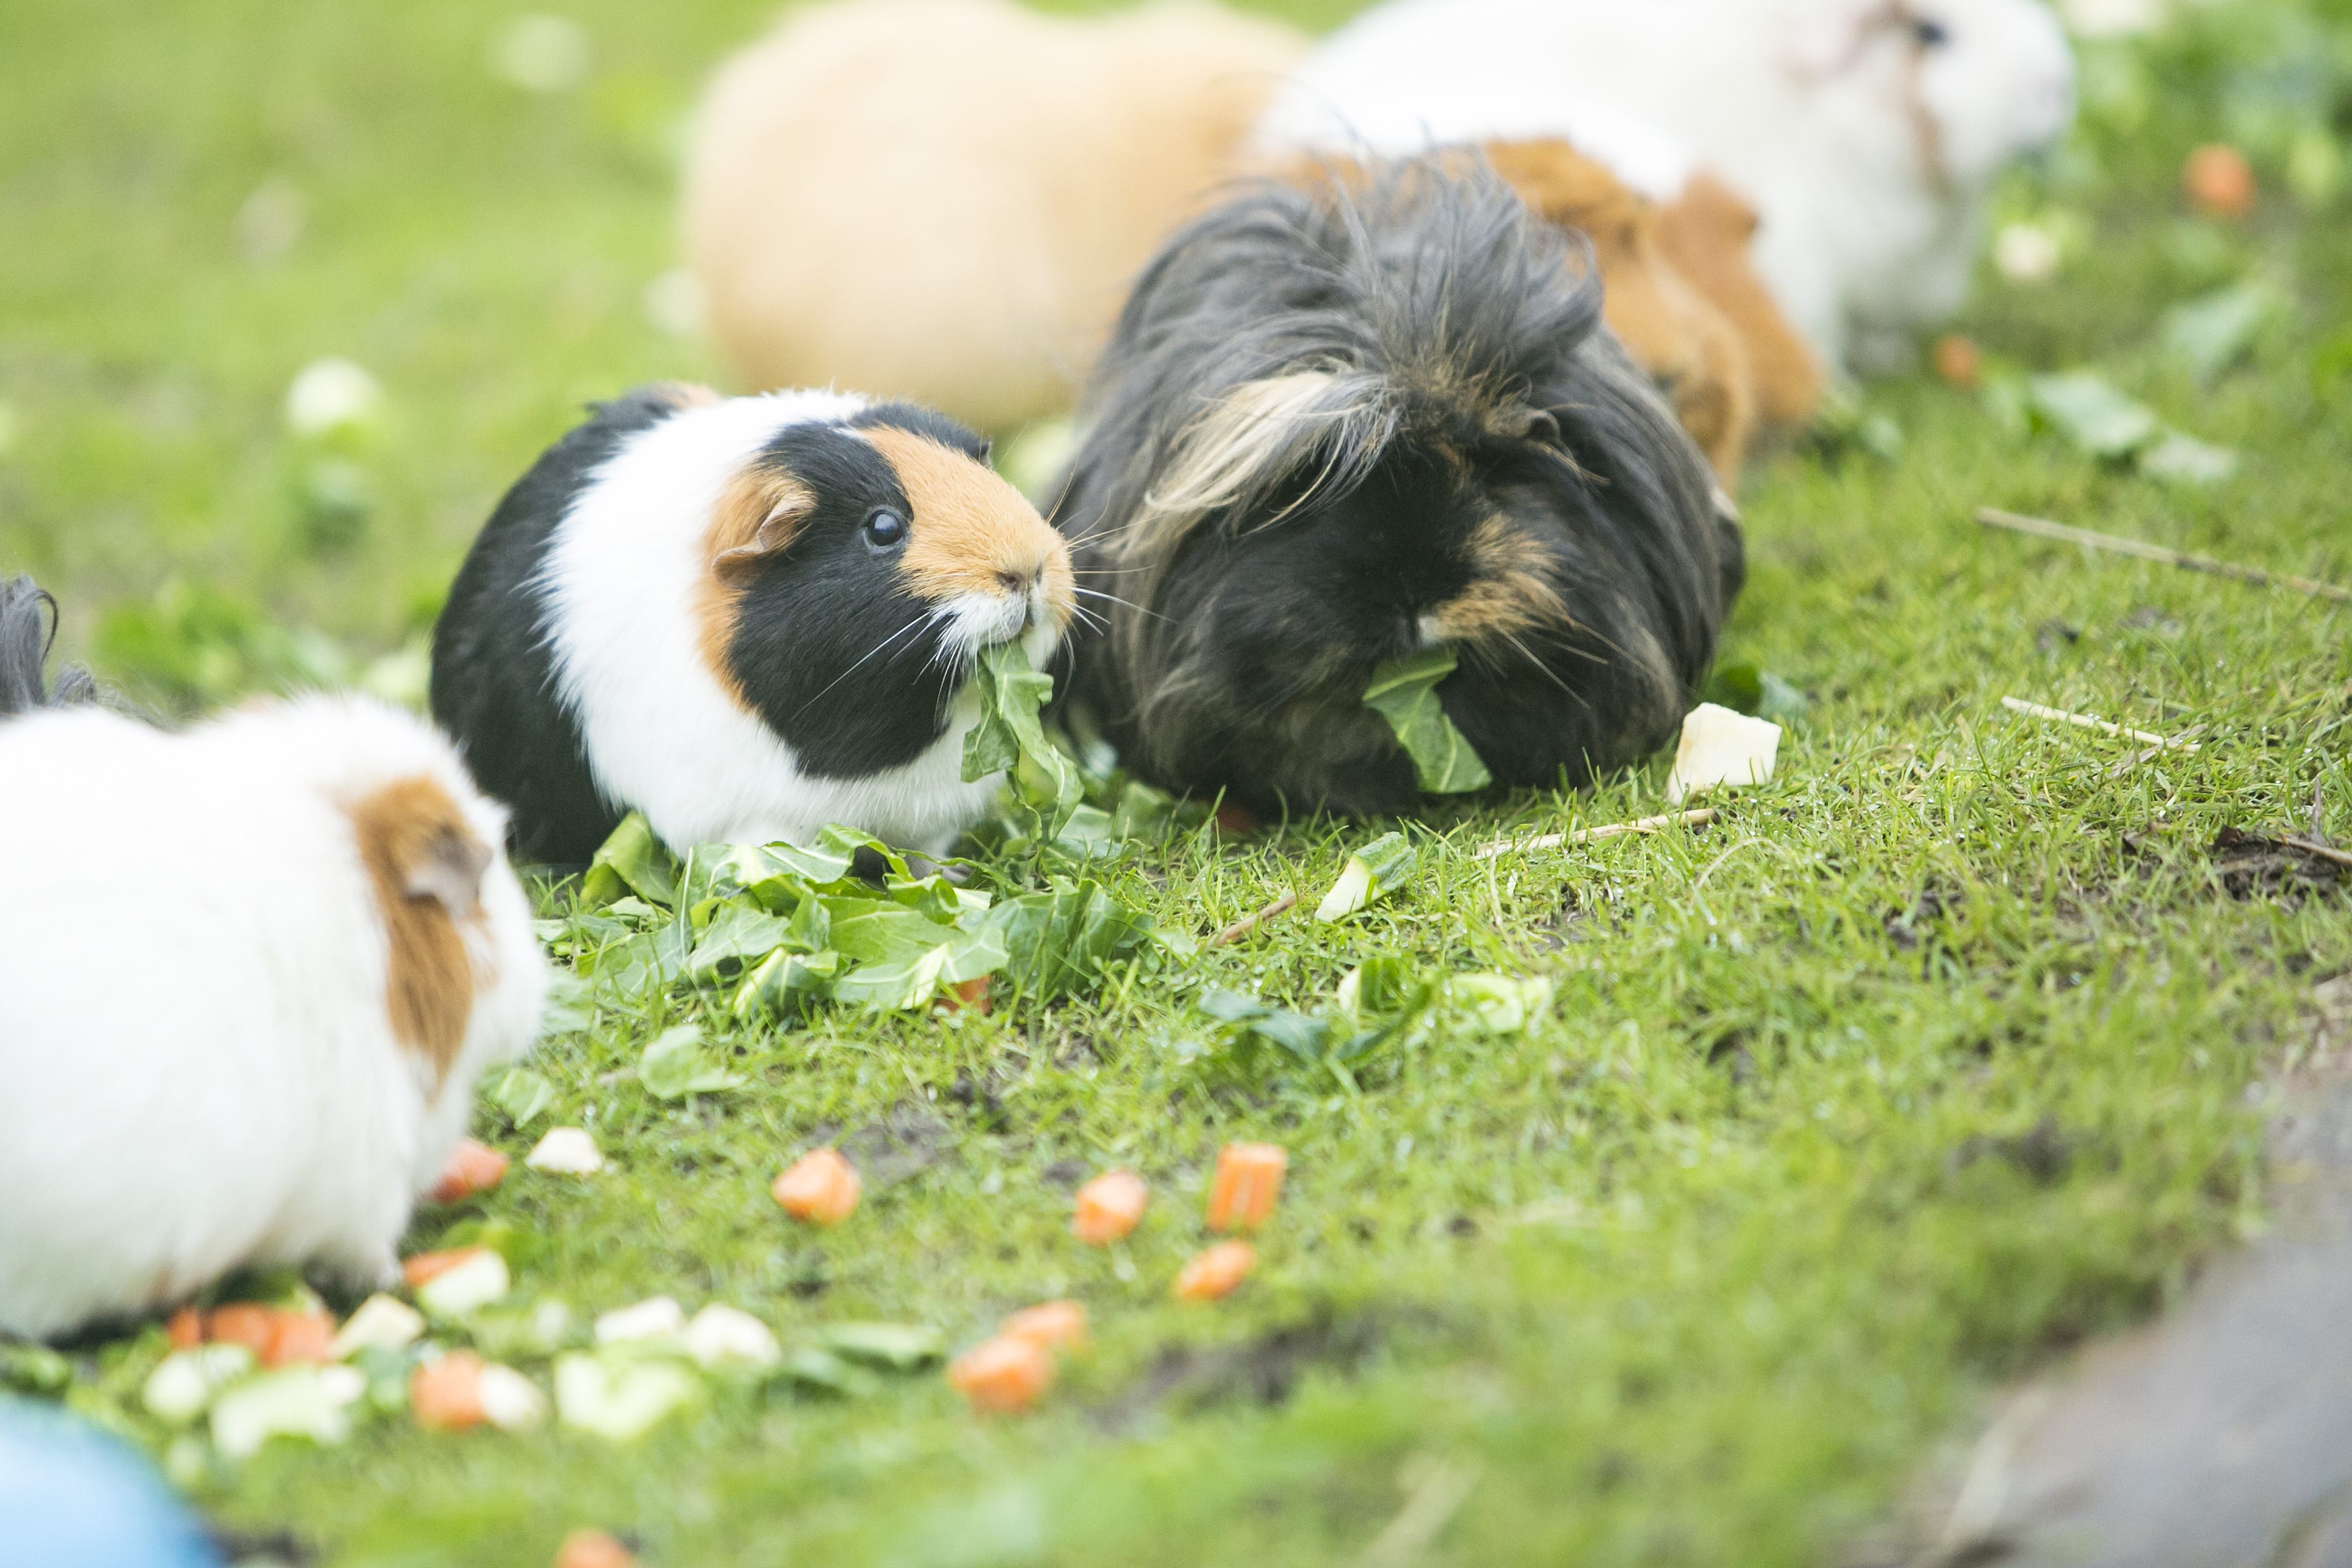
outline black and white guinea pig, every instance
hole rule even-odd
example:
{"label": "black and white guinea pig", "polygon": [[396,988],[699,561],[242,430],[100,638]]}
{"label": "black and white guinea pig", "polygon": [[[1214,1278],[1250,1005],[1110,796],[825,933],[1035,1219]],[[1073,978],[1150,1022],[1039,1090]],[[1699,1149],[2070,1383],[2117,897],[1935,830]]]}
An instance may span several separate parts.
{"label": "black and white guinea pig", "polygon": [[487,791],[510,805],[517,854],[558,864],[587,861],[625,810],[638,809],[665,843],[804,841],[835,822],[913,847],[941,850],[983,813],[996,781],[961,779],[962,738],[979,716],[970,676],[982,650],[1019,637],[1042,668],[1076,604],[1067,549],[1024,498],[986,466],[987,446],[961,426],[918,406],[814,390],[724,399],[700,388],[662,384],[611,400],[550,449],[502,500],[463,564],[436,632],[431,704]]}
{"label": "black and white guinea pig", "polygon": [[1090,708],[1132,767],[1157,784],[1202,794],[1223,789],[1259,812],[1318,805],[1369,816],[1408,811],[1420,802],[1412,764],[1362,695],[1380,663],[1448,643],[1460,661],[1437,695],[1500,786],[1573,784],[1645,755],[1672,738],[1711,661],[1720,622],[1743,577],[1742,542],[1700,455],[1659,395],[1601,322],[1601,283],[1483,162],[1457,157],[1366,163],[1360,174],[1245,188],[1172,237],[1140,278],[1081,403],[1079,447],[1055,521],[1080,544],[1076,567],[1115,585],[1105,629],[1073,639],[1074,700]]}
{"label": "black and white guinea pig", "polygon": [[[93,704],[43,707],[0,721],[0,858],[16,895],[0,901],[0,1336],[51,1337],[171,1305],[238,1268],[317,1265],[362,1290],[397,1281],[396,1247],[418,1195],[440,1175],[467,1125],[478,1073],[531,1045],[548,979],[527,898],[499,848],[504,816],[475,789],[447,742],[421,719],[364,699],[314,697],[250,708],[173,733]],[[104,935],[121,926],[131,899],[170,921],[170,936],[128,955]],[[23,624],[0,613],[0,635]]]}

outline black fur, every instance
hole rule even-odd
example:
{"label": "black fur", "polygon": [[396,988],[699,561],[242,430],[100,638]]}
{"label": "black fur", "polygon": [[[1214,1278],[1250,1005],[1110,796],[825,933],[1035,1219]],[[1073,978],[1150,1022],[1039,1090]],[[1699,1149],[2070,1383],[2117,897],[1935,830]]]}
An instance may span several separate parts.
{"label": "black fur", "polygon": [[52,687],[45,673],[47,659],[57,631],[56,601],[27,576],[0,579],[0,720],[42,708],[88,702],[97,696],[96,687],[86,671],[72,666],[59,671]]}
{"label": "black fur", "polygon": [[[744,586],[726,661],[754,710],[793,749],[807,772],[827,777],[856,777],[910,763],[945,732],[950,700],[970,672],[944,658],[932,605],[906,588],[895,558],[869,551],[860,531],[876,508],[889,507],[912,521],[909,502],[886,457],[846,429],[887,426],[907,429],[979,459],[987,445],[952,420],[908,404],[873,405],[838,425],[803,424],[784,428],[756,458],[797,477],[818,495],[818,508],[782,552],[760,565]],[[499,503],[459,573],[436,631],[432,679],[432,711],[458,743],[482,788],[509,807],[517,858],[562,864],[585,863],[616,824],[624,807],[598,791],[577,721],[554,692],[548,611],[538,581],[555,524],[625,441],[677,411],[673,391],[655,386],[607,402],[541,457]]]}
{"label": "black fur", "polygon": [[[762,565],[745,588],[728,660],[761,718],[793,747],[807,773],[835,778],[860,776],[910,763],[944,733],[950,700],[970,672],[943,659],[934,606],[905,587],[893,560],[876,558],[859,535],[864,521],[878,507],[912,518],[911,505],[887,459],[874,447],[834,426],[806,425],[786,429],[766,447],[762,459],[799,477],[817,491],[819,506],[785,551]],[[847,423],[856,426],[897,426],[975,456],[985,451],[977,437],[940,416],[901,405],[870,408]]]}
{"label": "black fur", "polygon": [[622,813],[602,796],[592,779],[578,728],[553,694],[545,608],[535,581],[550,535],[568,506],[627,438],[676,412],[669,392],[651,386],[594,406],[591,417],[551,447],[501,500],[460,570],[435,630],[430,697],[435,720],[455,739],[480,787],[511,812],[510,836],[517,858],[562,864],[584,864],[617,824]]}
{"label": "black fur", "polygon": [[[1253,186],[1171,237],[1140,278],[1080,405],[1081,444],[1054,521],[1072,540],[1079,580],[1108,625],[1072,645],[1073,689],[1144,777],[1196,794],[1224,790],[1263,813],[1318,804],[1363,815],[1409,811],[1420,801],[1410,762],[1361,697],[1377,664],[1415,648],[1418,619],[1474,584],[1473,531],[1493,518],[1526,559],[1509,577],[1547,582],[1562,609],[1536,626],[1466,639],[1440,700],[1503,787],[1574,784],[1645,755],[1671,739],[1710,664],[1719,625],[1743,574],[1738,529],[1717,514],[1704,459],[1601,321],[1601,285],[1484,165],[1416,160],[1372,170],[1358,184]],[[1192,439],[1234,389],[1306,372],[1329,384],[1287,410],[1259,459],[1194,492],[1183,481],[1216,444]]]}

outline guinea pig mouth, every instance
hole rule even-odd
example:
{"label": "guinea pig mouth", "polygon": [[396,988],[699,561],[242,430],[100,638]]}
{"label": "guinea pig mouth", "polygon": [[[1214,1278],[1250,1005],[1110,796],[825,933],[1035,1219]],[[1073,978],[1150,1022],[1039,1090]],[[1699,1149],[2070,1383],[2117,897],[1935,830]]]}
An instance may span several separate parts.
{"label": "guinea pig mouth", "polygon": [[941,639],[944,646],[971,657],[992,646],[1012,642],[1036,627],[1054,628],[1054,620],[1038,592],[999,595],[974,593],[960,595],[933,612],[944,624]]}

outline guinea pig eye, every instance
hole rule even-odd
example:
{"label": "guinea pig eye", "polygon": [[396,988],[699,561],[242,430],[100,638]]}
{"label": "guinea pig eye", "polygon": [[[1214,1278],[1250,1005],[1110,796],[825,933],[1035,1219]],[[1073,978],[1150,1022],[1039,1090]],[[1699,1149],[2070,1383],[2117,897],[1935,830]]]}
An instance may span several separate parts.
{"label": "guinea pig eye", "polygon": [[1939,21],[1923,17],[1911,20],[1911,30],[1914,40],[1921,48],[1937,48],[1948,43],[1950,37],[1948,29]]}
{"label": "guinea pig eye", "polygon": [[862,527],[862,535],[868,548],[877,553],[894,550],[905,542],[908,533],[908,525],[905,519],[894,510],[886,508],[877,510],[868,516]]}

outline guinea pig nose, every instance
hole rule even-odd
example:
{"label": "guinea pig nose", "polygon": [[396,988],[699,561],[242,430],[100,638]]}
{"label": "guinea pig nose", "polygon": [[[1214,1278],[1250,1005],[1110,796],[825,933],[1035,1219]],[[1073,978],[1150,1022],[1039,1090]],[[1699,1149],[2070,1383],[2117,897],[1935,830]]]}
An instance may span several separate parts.
{"label": "guinea pig nose", "polygon": [[1031,581],[1029,576],[1009,570],[999,570],[995,574],[995,580],[1007,595],[1015,595],[1025,594]]}

